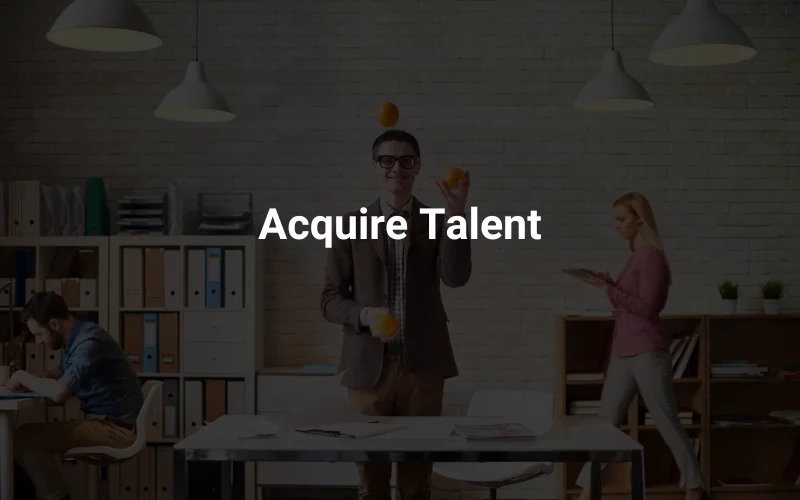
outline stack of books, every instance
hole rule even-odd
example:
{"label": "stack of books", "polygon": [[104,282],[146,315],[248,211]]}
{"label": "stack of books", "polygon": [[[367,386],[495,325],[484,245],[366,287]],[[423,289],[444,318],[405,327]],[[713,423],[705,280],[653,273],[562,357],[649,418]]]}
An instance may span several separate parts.
{"label": "stack of books", "polygon": [[712,377],[719,378],[734,377],[732,378],[749,377],[764,377],[768,371],[768,367],[763,367],[756,364],[749,363],[745,360],[732,360],[728,361],[724,361],[712,364],[711,373]]}

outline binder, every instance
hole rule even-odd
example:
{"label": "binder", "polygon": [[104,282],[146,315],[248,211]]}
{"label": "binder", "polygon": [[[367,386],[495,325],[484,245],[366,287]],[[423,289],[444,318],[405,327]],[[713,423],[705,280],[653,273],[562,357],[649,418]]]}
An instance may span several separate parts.
{"label": "binder", "polygon": [[123,307],[130,308],[142,308],[144,303],[143,286],[144,270],[142,248],[130,247],[122,249],[123,265]]}
{"label": "binder", "polygon": [[202,381],[196,380],[185,381],[185,423],[184,436],[188,437],[196,431],[202,426],[203,414],[203,386]]}
{"label": "binder", "polygon": [[6,307],[13,304],[13,297],[15,296],[16,282],[13,277],[8,277],[1,280],[0,286],[4,286],[8,282],[9,278],[12,282],[11,287],[3,290],[0,294],[0,306],[4,306]]}
{"label": "binder", "polygon": [[179,373],[179,338],[180,334],[178,313],[160,313],[158,321],[158,373]]}
{"label": "binder", "polygon": [[162,398],[163,416],[162,429],[163,437],[168,439],[171,438],[177,438],[179,434],[179,383],[178,379],[166,379],[163,383]]}
{"label": "binder", "polygon": [[61,360],[63,351],[61,349],[55,350],[50,349],[49,347],[45,347],[44,360],[44,371],[47,372],[56,369],[60,367]]}
{"label": "binder", "polygon": [[47,422],[65,422],[65,414],[63,406],[48,406],[46,410],[47,414]]}
{"label": "binder", "polygon": [[89,476],[87,464],[77,460],[75,461],[61,461],[61,469],[71,498],[88,499]]}
{"label": "binder", "polygon": [[25,281],[25,287],[26,295],[25,303],[33,297],[38,291],[37,279],[34,277],[28,277]]}
{"label": "binder", "polygon": [[15,252],[14,264],[15,270],[15,284],[13,297],[15,306],[22,307],[26,305],[28,297],[26,289],[27,279],[35,276],[35,256],[33,252],[28,250],[20,249]]}
{"label": "binder", "polygon": [[220,308],[222,301],[221,293],[222,285],[222,275],[221,250],[218,248],[206,248],[206,302],[205,304],[206,308]]}
{"label": "binder", "polygon": [[205,385],[205,412],[204,421],[209,423],[214,421],[225,414],[226,408],[226,395],[225,380],[217,379],[206,380]]}
{"label": "binder", "polygon": [[62,295],[62,279],[54,279],[50,278],[45,280],[45,291],[51,291],[56,293]]}
{"label": "binder", "polygon": [[224,253],[224,274],[224,288],[225,294],[224,307],[241,309],[244,307],[243,290],[243,251],[239,249],[227,249]]}
{"label": "binder", "polygon": [[182,274],[183,266],[180,250],[172,249],[168,249],[164,251],[164,262],[165,308],[170,310],[182,308],[182,292],[183,288],[182,283]]}
{"label": "binder", "polygon": [[145,248],[144,252],[145,286],[145,307],[152,308],[165,308],[165,261],[163,248]]}
{"label": "binder", "polygon": [[159,441],[163,439],[162,412],[163,414],[163,398],[158,400],[154,400],[145,418],[146,428],[145,433],[146,437],[146,441]]}
{"label": "binder", "polygon": [[97,279],[82,279],[79,281],[80,301],[80,308],[85,309],[92,309],[97,307]]}
{"label": "binder", "polygon": [[81,300],[80,291],[80,281],[76,278],[67,278],[62,280],[61,289],[62,290],[61,294],[69,308],[79,308]]}
{"label": "binder", "polygon": [[138,500],[138,461],[135,457],[120,464],[120,500]]}
{"label": "binder", "polygon": [[171,447],[157,447],[156,458],[156,481],[157,485],[156,500],[173,500],[173,452]]}
{"label": "binder", "polygon": [[121,472],[119,464],[112,464],[108,466],[108,487],[109,493],[108,500],[120,500],[121,494]]}
{"label": "binder", "polygon": [[155,500],[156,481],[155,476],[155,451],[153,447],[148,446],[144,446],[138,455],[139,491],[138,500]]}
{"label": "binder", "polygon": [[136,313],[127,313],[123,315],[123,350],[136,372],[141,373],[143,368],[143,336],[144,324],[142,314]]}
{"label": "binder", "polygon": [[25,344],[26,360],[26,370],[30,373],[37,376],[42,375],[45,371],[45,356],[44,345],[33,343],[35,342],[29,342]]}
{"label": "binder", "polygon": [[81,401],[76,397],[72,397],[64,403],[64,418],[66,422],[77,421],[82,420],[83,416],[81,410]]}
{"label": "binder", "polygon": [[155,313],[146,313],[142,315],[143,319],[143,352],[142,373],[157,373],[159,364],[158,349],[158,315]]}
{"label": "binder", "polygon": [[192,249],[188,251],[188,260],[187,285],[189,296],[187,300],[187,304],[189,308],[200,309],[205,307],[205,252],[201,249]]}
{"label": "binder", "polygon": [[227,381],[227,409],[226,413],[230,415],[242,415],[246,414],[245,401],[245,385],[244,381]]}

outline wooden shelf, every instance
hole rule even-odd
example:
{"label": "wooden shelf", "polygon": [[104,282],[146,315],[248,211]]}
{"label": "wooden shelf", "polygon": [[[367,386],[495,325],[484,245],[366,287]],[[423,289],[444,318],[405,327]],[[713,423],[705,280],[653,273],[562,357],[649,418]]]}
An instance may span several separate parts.
{"label": "wooden shelf", "polygon": [[[788,482],[782,475],[794,452],[800,449],[800,426],[778,422],[741,426],[725,426],[712,423],[716,417],[733,415],[766,418],[771,410],[800,409],[800,380],[775,375],[782,366],[800,365],[800,315],[666,315],[661,317],[674,336],[697,335],[699,339],[682,377],[673,380],[677,406],[694,411],[694,423],[682,426],[690,438],[700,439],[699,461],[707,487],[721,500],[787,500],[800,498],[800,487]],[[572,401],[600,400],[605,380],[567,380],[568,373],[601,373],[605,371],[604,356],[613,327],[613,317],[566,316],[558,318],[558,410],[561,415],[568,415]],[[645,446],[645,483],[648,495],[658,495],[662,500],[684,499],[685,489],[678,486],[675,460],[655,425],[644,425],[646,408],[639,395],[635,394],[621,428]],[[711,377],[713,363],[731,360],[743,360],[771,369],[766,377]],[[626,464],[611,464],[603,478],[603,498],[617,499],[629,494],[629,469]],[[559,464],[560,473],[559,499],[574,500],[581,491],[574,483],[584,464]],[[741,478],[769,482],[769,486],[720,486],[720,481],[733,481]]]}

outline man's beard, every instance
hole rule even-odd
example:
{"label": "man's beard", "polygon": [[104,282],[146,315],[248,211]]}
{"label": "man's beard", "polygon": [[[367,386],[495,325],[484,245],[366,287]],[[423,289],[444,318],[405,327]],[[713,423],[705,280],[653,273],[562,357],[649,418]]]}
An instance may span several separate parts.
{"label": "man's beard", "polygon": [[64,344],[64,338],[62,334],[51,329],[50,328],[51,338],[52,343],[50,347],[54,350],[57,350],[62,348]]}

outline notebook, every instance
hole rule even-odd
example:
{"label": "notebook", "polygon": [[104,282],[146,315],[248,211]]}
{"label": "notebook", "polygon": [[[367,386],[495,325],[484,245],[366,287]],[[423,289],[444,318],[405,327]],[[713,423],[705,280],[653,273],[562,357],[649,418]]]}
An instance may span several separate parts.
{"label": "notebook", "polygon": [[47,397],[34,392],[13,392],[5,386],[0,386],[0,399],[18,399],[41,398]]}
{"label": "notebook", "polygon": [[296,431],[305,433],[339,438],[358,439],[376,436],[407,428],[405,426],[391,423],[386,421],[382,422],[372,421],[370,422],[350,422],[326,425],[315,427],[307,427],[295,429]]}

